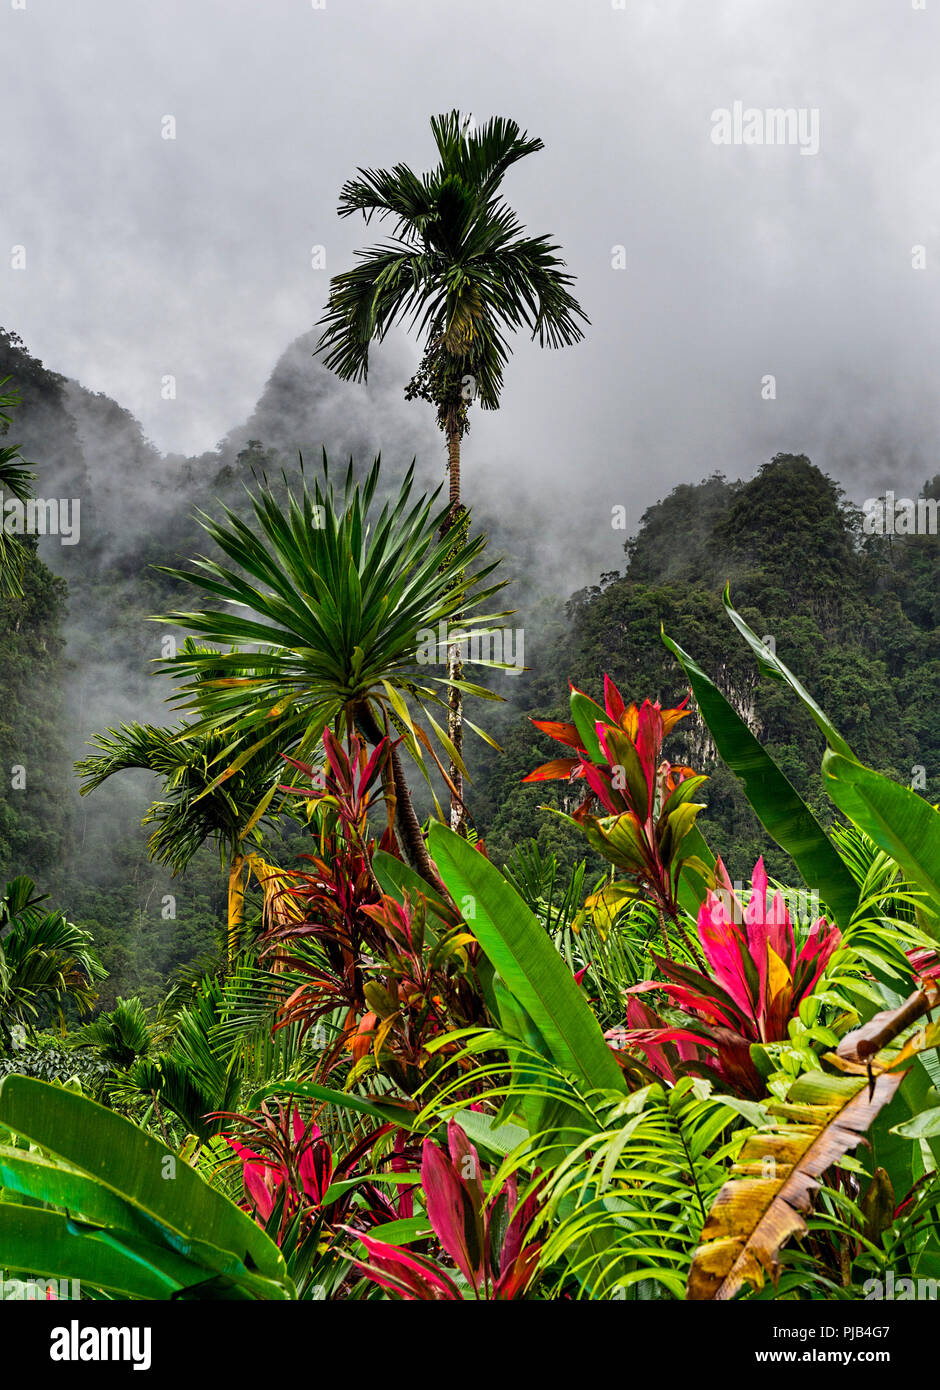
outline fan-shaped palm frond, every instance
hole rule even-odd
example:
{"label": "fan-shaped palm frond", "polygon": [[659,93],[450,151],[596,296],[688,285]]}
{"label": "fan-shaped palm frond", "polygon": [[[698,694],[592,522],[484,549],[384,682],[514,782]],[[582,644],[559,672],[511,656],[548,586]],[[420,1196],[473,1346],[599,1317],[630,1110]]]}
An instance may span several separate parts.
{"label": "fan-shaped palm frond", "polygon": [[[252,868],[252,855],[245,852],[249,837],[260,843],[262,830],[276,821],[277,812],[270,809],[285,765],[275,746],[269,747],[226,779],[219,776],[218,759],[225,754],[226,741],[215,732],[197,732],[190,722],[171,728],[132,723],[95,736],[91,743],[98,751],[75,764],[84,780],[80,794],[88,794],[119,770],[146,769],[163,779],[163,797],[152,804],[142,822],[156,825],[149,842],[151,856],[180,874],[207,840],[214,839],[229,877],[228,939],[230,960],[236,949],[243,919],[245,882]],[[215,670],[221,653],[187,639],[182,654],[206,662],[197,679],[196,705],[200,704],[202,685]],[[243,671],[253,673],[251,659],[232,653]]]}
{"label": "fan-shaped palm frond", "polygon": [[230,858],[243,838],[254,813],[261,807],[262,811],[251,830],[260,830],[264,821],[274,819],[267,813],[285,764],[273,749],[241,768],[230,780],[219,782],[217,760],[224,751],[225,741],[217,736],[192,734],[190,725],[183,723],[172,729],[133,723],[96,735],[91,742],[98,751],[75,764],[84,781],[80,794],[88,794],[117,772],[129,769],[145,769],[164,779],[163,796],[147,810],[143,823],[157,826],[149,841],[151,857],[180,874],[206,840],[216,839],[223,862]]}

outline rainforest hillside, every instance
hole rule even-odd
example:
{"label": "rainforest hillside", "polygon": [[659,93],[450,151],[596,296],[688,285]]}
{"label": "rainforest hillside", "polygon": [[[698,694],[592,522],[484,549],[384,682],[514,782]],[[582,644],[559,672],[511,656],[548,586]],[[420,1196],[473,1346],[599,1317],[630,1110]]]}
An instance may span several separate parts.
{"label": "rainforest hillside", "polygon": [[[932,536],[863,536],[859,510],[805,457],[780,453],[744,482],[715,474],[650,505],[625,549],[623,571],[606,569],[609,522],[604,517],[577,542],[600,554],[598,583],[571,594],[551,588],[551,570],[528,521],[514,530],[505,508],[478,506],[474,517],[503,561],[512,626],[523,631],[526,671],[495,677],[506,703],[486,706],[482,721],[503,747],[501,756],[474,739],[470,748],[473,824],[498,863],[530,836],[569,865],[585,855],[584,843],[539,806],[567,804],[563,783],[521,784],[523,776],[554,753],[528,719],[565,715],[569,680],[597,698],[605,670],[631,698],[676,703],[686,694],[680,670],[660,639],[660,626],[717,677],[798,790],[823,819],[830,817],[818,780],[820,738],[808,715],[772,682],[756,678],[748,653],[723,615],[721,592],[728,581],[737,607],[813,692],[870,765],[940,800],[940,719],[930,693],[940,674],[938,562]],[[194,511],[244,506],[244,484],[264,473],[295,472],[297,441],[336,438],[338,458],[370,459],[377,416],[387,415],[405,441],[398,390],[381,377],[355,419],[339,411],[302,338],[284,355],[253,417],[209,454],[193,459],[161,457],[126,410],[43,366],[14,335],[0,334],[0,370],[22,394],[14,435],[37,468],[39,493],[82,498],[82,543],[65,547],[46,537],[28,563],[23,598],[0,600],[0,753],[5,774],[0,809],[0,876],[28,873],[92,931],[110,975],[102,988],[104,1003],[129,990],[154,997],[175,969],[215,949],[226,896],[216,857],[204,848],[179,879],[151,862],[140,821],[158,786],[146,772],[128,772],[82,799],[73,767],[93,734],[131,718],[171,723],[166,687],[150,673],[170,628],[148,620],[180,602],[180,586],[157,569],[206,548]],[[673,734],[671,757],[710,771],[707,816],[738,875],[764,850],[772,867],[783,873],[785,858],[765,836],[728,770],[717,767],[705,729],[694,715]],[[421,485],[437,486],[435,440],[429,431]],[[287,863],[301,845],[289,824],[279,858]],[[298,374],[315,383],[298,407]],[[940,496],[938,479],[925,492]]]}

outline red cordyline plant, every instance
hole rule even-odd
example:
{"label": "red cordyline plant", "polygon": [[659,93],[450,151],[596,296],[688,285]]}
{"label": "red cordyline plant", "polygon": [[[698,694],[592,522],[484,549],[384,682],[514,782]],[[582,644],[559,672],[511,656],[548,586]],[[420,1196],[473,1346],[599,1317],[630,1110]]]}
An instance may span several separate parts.
{"label": "red cordyline plant", "polygon": [[258,1120],[248,1116],[238,1117],[259,1135],[266,1154],[259,1153],[227,1134],[222,1136],[242,1162],[244,1192],[247,1202],[262,1226],[270,1220],[280,1189],[284,1188],[284,1220],[289,1220],[303,1208],[318,1209],[330,1185],[333,1169],[332,1150],[315,1122],[305,1125],[297,1109],[290,1106],[286,1114],[281,1106],[277,1122],[265,1108]]}
{"label": "red cordyline plant", "polygon": [[785,1041],[801,1001],[812,992],[842,938],[839,929],[820,917],[812,925],[805,942],[798,951],[792,923],[782,893],[778,891],[768,905],[768,883],[762,858],[753,870],[751,897],[743,913],[720,858],[715,871],[720,892],[709,891],[698,915],[698,934],[709,973],[652,956],[665,981],[647,981],[631,987],[630,994],[659,991],[683,1013],[681,1026],[670,1025],[634,998],[627,1005],[628,1030],[610,1030],[606,1036],[618,1046],[642,1049],[652,1071],[673,1083],[681,1069],[712,1076],[739,1094],[758,1098],[767,1093],[750,1053],[751,1044]]}
{"label": "red cordyline plant", "polygon": [[[671,791],[684,777],[694,775],[692,768],[658,762],[658,753],[664,738],[678,722],[690,712],[685,707],[687,700],[674,709],[663,710],[658,702],[645,701],[639,709],[635,703],[627,705],[615,683],[606,673],[604,679],[604,710],[569,682],[572,695],[585,703],[601,725],[621,730],[642,753],[648,786],[652,784],[652,773],[661,769]],[[561,779],[573,781],[583,778],[588,779],[589,787],[583,801],[574,813],[574,819],[581,821],[587,817],[595,795],[608,807],[614,806],[615,774],[612,765],[593,762],[576,723],[532,719],[534,726],[573,751],[575,756],[555,759],[540,766],[521,780],[528,782]]]}
{"label": "red cordyline plant", "polygon": [[[672,764],[660,756],[664,738],[687,713],[686,702],[664,711],[658,702],[626,703],[611,678],[605,674],[605,705],[603,709],[572,685],[571,704],[575,723],[533,720],[535,726],[574,751],[574,756],[554,760],[537,768],[522,781],[528,782],[565,778],[572,782],[582,779],[588,783],[587,793],[572,817],[595,849],[622,872],[625,881],[605,890],[604,899],[609,904],[645,891],[660,911],[678,923],[677,884],[682,864],[691,862],[707,878],[709,870],[695,859],[686,838],[702,805],[690,799],[706,779],[686,765]],[[599,817],[590,813],[595,801],[608,813]]]}
{"label": "red cordyline plant", "polygon": [[[453,1260],[456,1269],[449,1271],[427,1256],[380,1240],[381,1228],[372,1236],[346,1228],[364,1244],[370,1259],[355,1262],[370,1279],[406,1300],[455,1301],[470,1299],[510,1300],[524,1296],[534,1277],[541,1245],[530,1237],[530,1229],[540,1207],[535,1194],[520,1203],[515,1177],[509,1178],[496,1195],[486,1199],[477,1151],[458,1122],[451,1120],[448,1125],[448,1153],[429,1138],[423,1142],[421,1176],[428,1220],[445,1253]],[[453,1277],[456,1272],[463,1276],[464,1287]]]}
{"label": "red cordyline plant", "polygon": [[[426,1045],[451,1029],[482,1021],[484,1004],[474,970],[481,951],[475,937],[459,922],[449,928],[438,921],[433,935],[427,928],[425,901],[420,896],[414,904],[407,892],[402,903],[385,894],[377,905],[366,905],[363,910],[380,931],[375,953],[368,966],[364,993],[371,1010],[361,1020],[349,1047],[357,1063],[371,1050],[380,1069],[387,1070],[403,1089],[413,1092],[423,1079],[430,1056]],[[434,1050],[434,1065],[439,1067],[441,1058],[458,1049],[456,1044],[447,1044]]]}
{"label": "red cordyline plant", "polygon": [[[323,740],[327,764],[321,773],[295,759],[286,760],[315,785],[282,787],[284,791],[315,801],[320,810],[319,853],[306,856],[314,870],[280,875],[288,883],[273,897],[272,923],[262,939],[262,955],[272,957],[277,970],[304,977],[279,1009],[278,1027],[298,1022],[305,1031],[341,1007],[345,1012],[338,1038],[322,1051],[319,1075],[325,1074],[349,1051],[357,1067],[366,1065],[371,1051],[375,1067],[391,1076],[402,1090],[412,1093],[423,1083],[427,1041],[450,1029],[482,1020],[483,1003],[474,968],[481,948],[448,904],[439,907],[433,931],[428,929],[425,899],[419,892],[401,903],[383,893],[371,866],[377,843],[368,834],[368,818],[375,788],[386,770],[390,744],[384,739],[368,759],[357,737],[349,738],[348,753],[328,729]],[[394,853],[392,833],[388,828],[378,848]]]}
{"label": "red cordyline plant", "polygon": [[[277,1026],[299,1022],[305,1031],[342,1006],[346,1011],[343,1027],[334,1047],[323,1054],[326,1070],[339,1055],[367,1008],[362,963],[373,951],[374,924],[363,909],[380,902],[382,894],[372,869],[374,842],[366,837],[366,825],[375,785],[383,774],[389,754],[389,740],[381,741],[367,760],[358,737],[350,737],[348,754],[328,728],[322,736],[327,765],[322,771],[291,758],[285,759],[307,779],[308,785],[283,785],[280,790],[315,802],[323,809],[318,828],[318,852],[302,856],[313,869],[281,875],[288,884],[272,897],[269,926],[260,941],[262,957],[273,957],[274,968],[307,977],[283,1004]],[[394,851],[391,834],[387,831],[381,847]]]}
{"label": "red cordyline plant", "polygon": [[[279,1244],[289,1223],[298,1215],[307,1226],[324,1217],[330,1225],[348,1218],[353,1200],[353,1190],[342,1186],[376,1142],[396,1128],[389,1122],[363,1137],[339,1161],[313,1118],[305,1124],[296,1106],[279,1107],[276,1119],[264,1104],[257,1115],[225,1114],[224,1118],[235,1121],[248,1130],[256,1147],[252,1148],[227,1133],[222,1137],[241,1161],[245,1206],[262,1227],[268,1227],[279,1199],[283,1198],[277,1239]],[[357,1215],[373,1222],[393,1220],[411,1215],[410,1192],[393,1203],[372,1181],[357,1182],[355,1192],[365,1205],[357,1207]],[[389,1159],[393,1172],[407,1164],[402,1130],[396,1137],[396,1149]],[[337,1184],[332,1199],[326,1200],[332,1186]]]}

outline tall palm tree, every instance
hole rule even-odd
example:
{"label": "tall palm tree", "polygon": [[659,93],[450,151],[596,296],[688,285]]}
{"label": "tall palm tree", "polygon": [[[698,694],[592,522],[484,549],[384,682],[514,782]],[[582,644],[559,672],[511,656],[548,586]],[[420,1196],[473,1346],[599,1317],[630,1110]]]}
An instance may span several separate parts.
{"label": "tall palm tree", "polygon": [[[359,265],[332,278],[318,351],[325,353],[324,362],[343,379],[366,380],[372,340],[381,341],[396,322],[405,321],[419,332],[425,346],[420,366],[406,389],[406,398],[420,397],[433,404],[447,444],[450,506],[443,529],[466,531],[467,520],[461,502],[460,441],[468,429],[467,408],[475,398],[484,410],[498,409],[509,350],[506,333],[526,326],[542,346],[557,348],[580,341],[586,315],[567,287],[574,283],[548,236],[531,237],[499,192],[504,175],[515,162],[544,148],[541,140],[528,137],[514,121],[497,116],[476,129],[455,110],[430,120],[440,162],[421,176],[403,163],[388,169],[361,169],[341,190],[337,214],[394,219],[391,240],[357,253]],[[466,826],[461,758],[463,740],[459,642],[448,648],[449,700],[448,733],[459,757],[452,761],[451,825],[463,834]]]}
{"label": "tall palm tree", "polygon": [[[95,736],[90,742],[97,751],[76,763],[76,770],[84,779],[80,794],[88,794],[117,772],[129,769],[145,769],[164,779],[163,797],[152,804],[142,822],[156,825],[149,842],[151,857],[170,868],[174,874],[182,873],[204,842],[215,840],[228,881],[227,946],[230,966],[239,947],[244,915],[244,898],[249,874],[263,862],[248,849],[252,840],[259,842],[262,830],[275,819],[270,807],[286,765],[272,747],[220,783],[217,762],[225,750],[225,741],[216,733],[197,732],[189,722],[168,728],[134,722]],[[183,652],[212,661],[220,653],[186,639]]]}
{"label": "tall palm tree", "polygon": [[[508,615],[476,612],[502,586],[485,584],[495,565],[476,566],[486,541],[481,537],[456,547],[457,582],[442,566],[454,543],[438,536],[444,513],[432,511],[437,494],[412,500],[413,467],[409,469],[397,496],[370,515],[381,468],[377,459],[363,484],[356,483],[350,462],[341,496],[335,494],[324,455],[322,480],[311,490],[301,470],[299,491],[279,500],[265,482],[250,499],[257,530],[226,508],[221,524],[202,516],[200,522],[228,564],[201,558],[195,570],[166,570],[225,606],[196,612],[174,611],[160,620],[181,624],[214,644],[229,644],[229,652],[202,649],[189,642],[161,668],[184,682],[178,700],[197,714],[188,732],[218,738],[220,751],[208,766],[219,769],[203,794],[209,794],[259,759],[285,752],[312,763],[328,723],[340,737],[357,731],[374,745],[391,735],[389,802],[393,801],[399,838],[408,861],[429,882],[438,886],[401,764],[395,733],[429,781],[424,753],[446,777],[434,740],[448,757],[456,756],[449,738],[434,718],[434,706],[445,708],[449,678],[432,675],[419,650],[423,632],[435,635],[457,612],[474,613],[475,632]],[[461,682],[463,691],[492,699],[500,698],[478,685]],[[250,644],[261,648],[248,655],[242,649]]]}
{"label": "tall palm tree", "polygon": [[[26,551],[24,544],[16,534],[7,533],[3,508],[5,494],[23,504],[29,498],[34,475],[22,458],[17,446],[0,448],[0,596],[18,597],[22,595],[21,579],[23,562]],[[0,435],[5,434],[11,423],[9,411],[21,403],[19,393],[4,389],[11,378],[0,379]]]}

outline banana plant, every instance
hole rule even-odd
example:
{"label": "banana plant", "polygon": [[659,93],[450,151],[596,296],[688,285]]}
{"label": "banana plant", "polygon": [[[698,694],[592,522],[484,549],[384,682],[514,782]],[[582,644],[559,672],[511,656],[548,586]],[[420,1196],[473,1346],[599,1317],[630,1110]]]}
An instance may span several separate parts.
{"label": "banana plant", "polygon": [[778,845],[792,857],[806,884],[818,891],[840,927],[847,927],[858,905],[857,884],[821,825],[728,700],[688,653],[664,633],[664,643],[677,659],[691,685],[703,719],[724,762],[741,781],[746,796],[759,820]]}
{"label": "banana plant", "polygon": [[554,1063],[581,1077],[587,1085],[624,1091],[623,1075],[579,986],[538,920],[506,878],[473,846],[437,821],[430,830],[430,848],[441,877],[509,995],[519,1017],[528,1017]]}
{"label": "banana plant", "polygon": [[233,1299],[288,1300],[295,1296],[282,1254],[262,1229],[223,1194],[209,1186],[184,1158],[122,1117],[70,1089],[12,1074],[0,1081],[0,1187],[0,1266],[32,1277],[73,1279],[108,1297],[131,1299]]}

